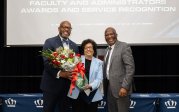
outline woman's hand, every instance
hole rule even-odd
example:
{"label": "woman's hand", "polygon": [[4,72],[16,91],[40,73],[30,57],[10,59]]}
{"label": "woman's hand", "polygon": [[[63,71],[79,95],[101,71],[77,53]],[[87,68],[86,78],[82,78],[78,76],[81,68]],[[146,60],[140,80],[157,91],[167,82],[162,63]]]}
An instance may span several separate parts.
{"label": "woman's hand", "polygon": [[90,89],[91,91],[92,87],[88,84],[84,86],[83,89],[84,90]]}

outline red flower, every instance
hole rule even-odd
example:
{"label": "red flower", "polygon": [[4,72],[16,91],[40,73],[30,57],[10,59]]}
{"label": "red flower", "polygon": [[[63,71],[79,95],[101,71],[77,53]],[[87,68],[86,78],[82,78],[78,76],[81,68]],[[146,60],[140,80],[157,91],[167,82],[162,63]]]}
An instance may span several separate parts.
{"label": "red flower", "polygon": [[70,53],[69,56],[69,58],[73,58],[74,57],[74,53]]}
{"label": "red flower", "polygon": [[66,58],[65,55],[60,55],[61,58],[64,59]]}
{"label": "red flower", "polygon": [[54,57],[57,57],[58,55],[58,53],[56,52],[54,52],[52,53]]}
{"label": "red flower", "polygon": [[52,63],[57,66],[61,65],[60,64],[60,62],[56,60],[52,60]]}
{"label": "red flower", "polygon": [[76,54],[76,56],[81,57],[81,55],[80,54]]}

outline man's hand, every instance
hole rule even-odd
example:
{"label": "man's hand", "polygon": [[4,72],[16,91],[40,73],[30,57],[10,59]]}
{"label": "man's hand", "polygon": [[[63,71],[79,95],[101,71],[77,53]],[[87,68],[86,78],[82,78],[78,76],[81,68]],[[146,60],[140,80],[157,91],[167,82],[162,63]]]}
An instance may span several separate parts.
{"label": "man's hand", "polygon": [[123,88],[122,87],[119,91],[119,96],[124,97],[125,95],[126,97],[128,93],[127,89]]}
{"label": "man's hand", "polygon": [[69,71],[61,71],[59,75],[60,75],[60,77],[66,78],[70,80],[72,79],[72,76],[73,72]]}

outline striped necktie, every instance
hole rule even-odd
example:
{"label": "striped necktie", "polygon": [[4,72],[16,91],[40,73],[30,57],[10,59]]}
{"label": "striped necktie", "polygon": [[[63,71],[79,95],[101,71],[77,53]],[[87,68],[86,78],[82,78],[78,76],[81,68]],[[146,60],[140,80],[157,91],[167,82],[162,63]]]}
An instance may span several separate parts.
{"label": "striped necktie", "polygon": [[[109,46],[108,51],[105,61],[104,66],[104,70],[105,74],[107,74],[107,67],[110,54],[112,48],[110,47]],[[105,76],[106,76],[107,75],[105,75]]]}

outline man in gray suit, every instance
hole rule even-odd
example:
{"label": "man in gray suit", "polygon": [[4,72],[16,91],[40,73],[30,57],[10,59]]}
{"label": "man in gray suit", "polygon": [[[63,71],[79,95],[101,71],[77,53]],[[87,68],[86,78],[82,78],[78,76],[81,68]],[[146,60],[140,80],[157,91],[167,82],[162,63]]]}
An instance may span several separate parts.
{"label": "man in gray suit", "polygon": [[135,67],[131,49],[129,45],[128,44],[124,42],[118,41],[117,36],[116,30],[114,28],[110,27],[108,27],[105,31],[105,39],[107,43],[110,46],[107,48],[107,52],[105,57],[103,71],[104,69],[104,94],[106,95],[107,99],[108,112],[129,112],[130,99],[130,95],[132,91],[132,82],[135,69]]}

